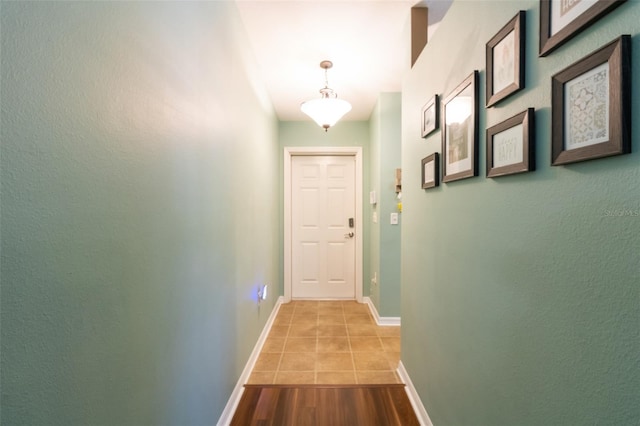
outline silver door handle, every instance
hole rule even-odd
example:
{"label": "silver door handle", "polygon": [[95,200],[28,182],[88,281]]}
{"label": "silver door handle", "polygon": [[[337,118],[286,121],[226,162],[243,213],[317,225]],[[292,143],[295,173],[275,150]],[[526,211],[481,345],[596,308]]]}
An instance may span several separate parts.
{"label": "silver door handle", "polygon": [[349,233],[344,234],[344,236],[346,239],[353,238],[354,234],[353,232],[349,232]]}

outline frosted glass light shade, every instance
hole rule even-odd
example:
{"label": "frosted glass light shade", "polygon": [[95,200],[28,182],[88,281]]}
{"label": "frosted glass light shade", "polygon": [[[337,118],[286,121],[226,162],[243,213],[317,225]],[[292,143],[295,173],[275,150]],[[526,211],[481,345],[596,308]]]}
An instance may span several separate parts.
{"label": "frosted glass light shade", "polygon": [[351,104],[345,100],[334,98],[323,97],[323,98],[307,101],[301,104],[301,110],[315,121],[320,126],[327,129],[333,125],[348,112],[352,109]]}

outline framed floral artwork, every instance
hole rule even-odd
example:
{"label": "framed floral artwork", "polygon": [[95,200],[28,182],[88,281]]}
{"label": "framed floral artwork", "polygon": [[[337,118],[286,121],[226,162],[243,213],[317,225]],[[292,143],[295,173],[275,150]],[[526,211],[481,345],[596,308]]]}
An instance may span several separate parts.
{"label": "framed floral artwork", "polygon": [[559,165],[627,153],[631,151],[631,80],[631,36],[624,35],[556,74],[552,78],[552,165]]}
{"label": "framed floral artwork", "polygon": [[519,11],[517,15],[508,22],[486,45],[486,65],[487,69],[486,86],[486,107],[491,106],[525,87],[525,29],[526,15],[525,11]]}

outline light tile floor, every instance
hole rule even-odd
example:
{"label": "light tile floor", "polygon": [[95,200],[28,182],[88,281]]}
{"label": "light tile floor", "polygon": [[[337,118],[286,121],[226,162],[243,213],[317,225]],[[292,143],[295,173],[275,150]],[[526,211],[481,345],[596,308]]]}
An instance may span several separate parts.
{"label": "light tile floor", "polygon": [[273,325],[249,379],[248,384],[384,384],[401,382],[396,372],[400,358],[400,326],[377,326],[366,304],[360,304],[354,301],[293,301],[281,305]]}

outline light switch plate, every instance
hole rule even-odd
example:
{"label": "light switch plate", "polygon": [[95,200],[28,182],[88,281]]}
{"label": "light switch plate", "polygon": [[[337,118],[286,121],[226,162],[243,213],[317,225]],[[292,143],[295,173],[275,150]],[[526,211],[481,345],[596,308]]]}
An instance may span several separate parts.
{"label": "light switch plate", "polygon": [[377,204],[377,199],[376,192],[374,191],[370,191],[370,201],[369,199],[370,204],[374,205]]}
{"label": "light switch plate", "polygon": [[397,225],[398,223],[398,213],[394,213],[396,212],[390,214],[390,224],[393,225]]}

